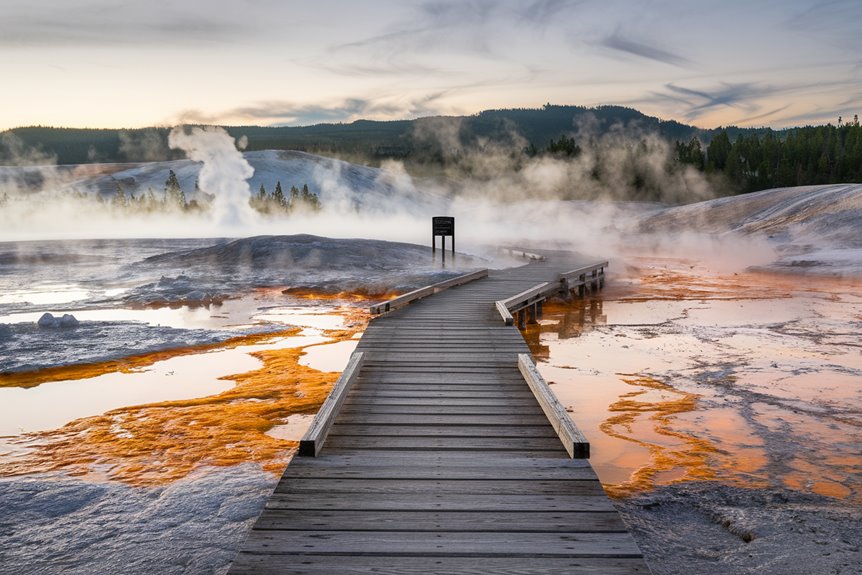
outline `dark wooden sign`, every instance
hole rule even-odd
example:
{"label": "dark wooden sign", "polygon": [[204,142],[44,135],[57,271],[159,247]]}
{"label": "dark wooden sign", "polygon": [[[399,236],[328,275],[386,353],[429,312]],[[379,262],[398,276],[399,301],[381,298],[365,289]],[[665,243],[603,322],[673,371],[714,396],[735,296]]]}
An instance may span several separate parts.
{"label": "dark wooden sign", "polygon": [[432,227],[434,236],[454,236],[454,217],[444,216],[437,216],[432,218]]}
{"label": "dark wooden sign", "polygon": [[444,264],[445,262],[446,238],[447,236],[452,238],[452,248],[453,258],[455,253],[454,236],[455,218],[450,216],[436,216],[432,218],[432,253],[436,253],[436,237],[441,236]]}

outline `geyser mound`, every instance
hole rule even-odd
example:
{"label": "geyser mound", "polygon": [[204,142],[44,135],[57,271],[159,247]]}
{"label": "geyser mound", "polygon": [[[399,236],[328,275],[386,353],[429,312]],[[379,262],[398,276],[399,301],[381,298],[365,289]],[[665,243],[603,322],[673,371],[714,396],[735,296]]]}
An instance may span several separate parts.
{"label": "geyser mound", "polygon": [[[442,267],[439,253],[437,261],[433,258],[430,247],[407,243],[362,239],[340,239],[301,234],[280,236],[258,236],[229,241],[207,247],[171,252],[147,258],[135,266],[157,271],[166,276],[183,275],[186,289],[192,285],[203,291],[243,290],[259,287],[280,287],[309,289],[332,293],[346,291],[374,294],[405,291],[486,266],[488,262],[460,253],[454,260],[449,256],[446,267]],[[170,300],[170,294],[160,293],[162,301]]]}

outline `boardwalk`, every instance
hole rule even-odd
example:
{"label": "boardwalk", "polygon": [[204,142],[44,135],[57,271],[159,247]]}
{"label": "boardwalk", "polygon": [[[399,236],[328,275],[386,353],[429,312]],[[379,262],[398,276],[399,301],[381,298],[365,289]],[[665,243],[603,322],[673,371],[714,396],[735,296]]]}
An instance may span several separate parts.
{"label": "boardwalk", "polygon": [[493,304],[545,281],[559,282],[559,273],[584,263],[557,256],[547,261],[493,273],[488,277],[434,295],[372,321],[358,346],[365,359],[318,457],[297,457],[291,462],[229,572],[233,574],[268,573],[360,574],[379,573],[629,574],[649,572],[638,549],[602,489],[587,459],[571,459],[518,368],[518,354],[530,354],[517,328],[505,326]]}

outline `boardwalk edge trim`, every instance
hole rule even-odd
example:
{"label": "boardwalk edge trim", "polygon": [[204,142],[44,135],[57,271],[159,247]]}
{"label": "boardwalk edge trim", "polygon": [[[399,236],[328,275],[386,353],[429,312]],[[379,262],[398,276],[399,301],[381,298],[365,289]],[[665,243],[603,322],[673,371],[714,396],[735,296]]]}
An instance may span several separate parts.
{"label": "boardwalk edge trim", "polygon": [[345,369],[339,377],[330,393],[315,416],[308,430],[300,442],[298,454],[301,456],[316,457],[322,448],[328,434],[348,394],[353,383],[358,376],[365,356],[363,352],[354,352],[351,356]]}
{"label": "boardwalk edge trim", "polygon": [[557,433],[562,443],[571,458],[586,459],[590,457],[590,446],[588,441],[578,428],[539,372],[529,354],[518,354],[518,365],[519,369],[552,426]]}
{"label": "boardwalk edge trim", "polygon": [[390,300],[371,305],[369,310],[371,314],[377,315],[398,309],[419,300],[449,288],[465,284],[480,279],[487,277],[489,273],[489,269],[483,269],[466,274],[414,290]]}

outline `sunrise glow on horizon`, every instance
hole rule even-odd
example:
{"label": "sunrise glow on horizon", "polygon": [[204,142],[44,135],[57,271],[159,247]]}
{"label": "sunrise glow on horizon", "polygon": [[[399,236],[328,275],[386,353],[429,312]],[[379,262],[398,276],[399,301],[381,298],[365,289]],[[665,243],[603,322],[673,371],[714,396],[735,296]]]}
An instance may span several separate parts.
{"label": "sunrise glow on horizon", "polygon": [[783,127],[834,122],[840,115],[848,119],[862,110],[862,40],[856,28],[862,19],[862,4],[854,1],[724,2],[603,2],[567,0],[376,2],[372,5],[326,0],[311,5],[264,0],[137,3],[96,0],[43,1],[5,0],[0,25],[0,69],[7,81],[0,95],[0,130],[29,125],[104,128],[129,128],[190,122],[235,125],[304,125],[365,119],[388,120],[425,116],[472,114],[488,108],[539,107],[544,104],[629,106],[650,115],[708,128],[726,125]]}

